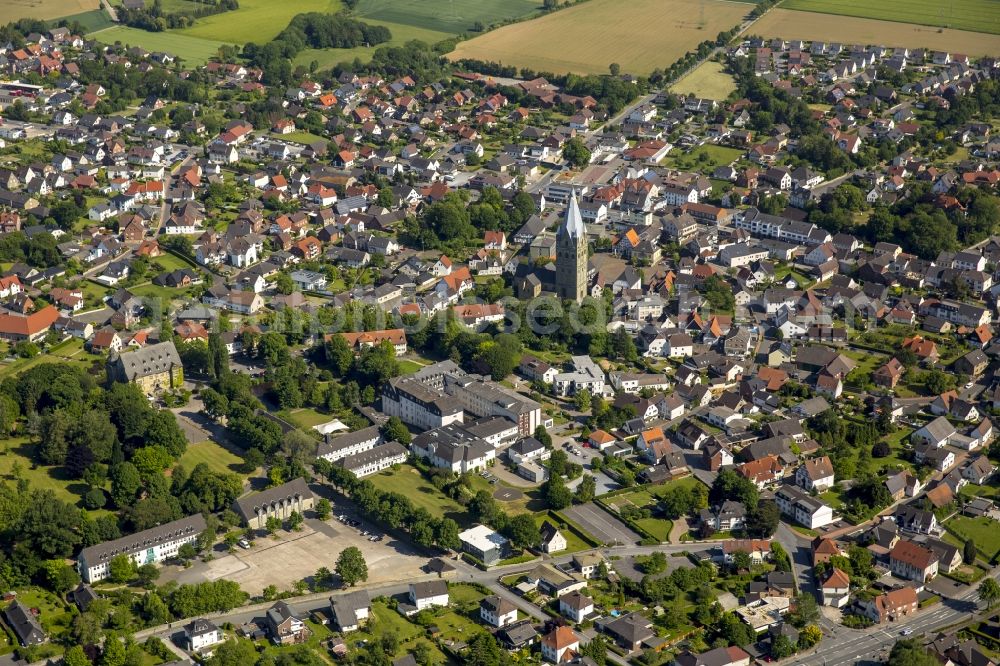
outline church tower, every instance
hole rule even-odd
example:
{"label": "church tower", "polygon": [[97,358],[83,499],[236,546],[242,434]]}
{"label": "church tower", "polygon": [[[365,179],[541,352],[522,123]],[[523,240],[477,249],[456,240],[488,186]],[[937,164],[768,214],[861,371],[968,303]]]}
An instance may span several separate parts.
{"label": "church tower", "polygon": [[569,299],[580,303],[587,294],[588,245],[585,228],[575,193],[571,195],[565,218],[557,233],[556,252],[556,293],[562,299]]}

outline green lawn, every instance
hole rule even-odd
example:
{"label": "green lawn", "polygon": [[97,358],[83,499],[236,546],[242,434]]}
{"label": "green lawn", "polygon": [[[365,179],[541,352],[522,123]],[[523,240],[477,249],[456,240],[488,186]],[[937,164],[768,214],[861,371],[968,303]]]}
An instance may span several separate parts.
{"label": "green lawn", "polygon": [[387,656],[391,658],[408,654],[416,644],[421,642],[427,644],[431,649],[433,663],[446,663],[447,660],[442,652],[431,642],[424,637],[424,630],[419,626],[411,622],[389,607],[382,601],[373,601],[372,606],[372,613],[373,619],[362,630],[348,634],[346,638],[350,649],[354,650],[360,641],[377,642],[384,634],[395,634],[399,642],[399,647],[396,653]]}
{"label": "green lawn", "polygon": [[342,9],[339,0],[296,0],[292,2],[274,2],[270,0],[240,0],[239,9],[200,19],[191,27],[171,32],[171,34],[233,44],[243,44],[251,41],[260,44],[271,40],[287,27],[292,18],[297,14],[311,12],[332,13]]}
{"label": "green lawn", "polygon": [[293,410],[282,415],[286,420],[290,420],[301,428],[310,429],[314,426],[326,423],[335,419],[335,415],[321,413],[314,409],[310,408],[301,408]]}
{"label": "green lawn", "polygon": [[620,507],[630,504],[640,507],[648,507],[654,504],[669,489],[675,487],[683,487],[692,488],[702,483],[694,477],[689,476],[680,479],[659,485],[647,486],[642,486],[630,492],[616,495],[608,499],[608,503]]}
{"label": "green lawn", "polygon": [[408,374],[412,374],[417,372],[424,367],[423,365],[414,361],[407,359],[402,359],[398,361],[401,374],[405,375]]}
{"label": "green lawn", "polygon": [[673,527],[673,522],[666,519],[650,517],[641,519],[635,521],[636,525],[648,532],[651,536],[662,542],[667,542],[669,539],[669,534]]}
{"label": "green lawn", "polygon": [[168,253],[164,254],[151,260],[151,266],[157,267],[157,272],[163,272],[196,267],[193,263],[187,261],[176,255]]}
{"label": "green lawn", "polygon": [[469,522],[464,508],[455,501],[445,495],[422,476],[419,470],[409,464],[404,464],[395,469],[390,469],[366,478],[372,482],[380,490],[399,493],[407,497],[418,508],[422,507],[435,517],[450,517],[456,520],[460,525],[465,525]]}
{"label": "green lawn", "polygon": [[44,630],[49,634],[60,633],[68,629],[73,614],[69,607],[56,596],[49,591],[34,587],[24,590],[19,590],[16,599],[29,608],[39,608],[39,620]]}
{"label": "green lawn", "polygon": [[740,158],[745,152],[738,149],[710,144],[704,144],[691,151],[683,152],[679,150],[672,151],[664,160],[665,165],[684,169],[698,167],[707,173],[711,173],[716,167],[728,165]]}
{"label": "green lawn", "polygon": [[838,510],[842,508],[844,504],[842,500],[840,490],[835,488],[820,494],[819,498],[833,508],[833,509]]}
{"label": "green lawn", "polygon": [[[121,26],[117,26],[93,34],[98,41],[107,44],[120,43],[131,46],[137,46],[152,51],[160,51],[172,54],[183,59],[184,65],[203,65],[218,52],[218,50],[225,42],[172,31],[162,32],[148,32],[140,29]],[[218,18],[229,14],[227,13],[210,18]]]}
{"label": "green lawn", "polygon": [[566,540],[568,546],[565,550],[560,552],[560,554],[568,554],[583,551],[592,547],[584,541],[571,529],[562,526],[558,518],[551,516],[546,513],[538,513],[535,517],[536,522],[540,527],[544,522],[548,521],[556,526]]}
{"label": "green lawn", "polygon": [[46,363],[74,364],[85,370],[89,369],[94,361],[103,359],[103,356],[94,355],[83,350],[83,342],[75,337],[55,345],[46,352],[27,359],[18,359],[10,363],[0,363],[0,379],[7,376],[19,374],[39,364]]}
{"label": "green lawn", "polygon": [[205,463],[214,471],[220,473],[233,473],[238,474],[242,477],[247,476],[239,470],[243,463],[243,459],[214,441],[206,440],[206,441],[188,445],[187,449],[178,462],[189,472],[200,463]]}
{"label": "green lawn", "polygon": [[[20,475],[28,482],[30,489],[51,490],[58,498],[76,506],[80,506],[80,499],[88,488],[83,482],[70,478],[62,468],[37,464],[33,458],[34,448],[27,437],[13,437],[0,440],[0,480],[15,482],[14,464],[20,465]],[[107,512],[102,510],[97,512],[91,512],[91,515],[99,515]]]}
{"label": "green lawn", "polygon": [[946,528],[960,538],[964,540],[969,538],[973,539],[979,552],[985,559],[992,561],[1000,552],[1000,530],[996,521],[983,517],[976,517],[956,516],[945,522]]}
{"label": "green lawn", "polygon": [[327,139],[323,137],[304,130],[300,130],[288,134],[274,135],[275,137],[285,141],[303,144],[311,144],[315,142],[326,142]]}
{"label": "green lawn", "polygon": [[996,34],[1000,34],[1000,13],[996,0],[954,0],[944,4],[930,0],[886,0],[875,3],[864,0],[786,0],[781,4],[782,9],[799,10],[885,20],[922,25],[944,27]]}
{"label": "green lawn", "polygon": [[139,286],[129,287],[129,291],[137,296],[148,299],[159,299],[164,303],[169,303],[174,300],[184,299],[188,297],[196,290],[201,289],[200,285],[183,288],[175,288],[156,285],[148,282]]}
{"label": "green lawn", "polygon": [[980,497],[993,498],[1000,497],[1000,480],[994,477],[989,482],[983,485],[968,484],[962,487],[960,494],[967,497]]}

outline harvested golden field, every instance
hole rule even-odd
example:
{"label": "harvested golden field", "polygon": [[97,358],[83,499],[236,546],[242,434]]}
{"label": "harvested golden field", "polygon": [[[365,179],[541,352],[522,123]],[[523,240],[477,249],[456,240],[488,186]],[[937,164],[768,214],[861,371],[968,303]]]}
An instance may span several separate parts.
{"label": "harvested golden field", "polygon": [[474,58],[556,73],[607,73],[609,64],[617,62],[624,73],[645,74],[657,68],[665,68],[703,41],[714,40],[718,33],[733,28],[751,11],[754,5],[722,0],[590,0],[584,3],[531,20],[503,27],[471,40],[460,42],[449,58]]}
{"label": "harvested golden field", "polygon": [[90,11],[98,8],[100,0],[0,0],[0,25],[15,21],[21,18],[46,19],[54,19]]}
{"label": "harvested golden field", "polygon": [[896,22],[793,10],[773,9],[751,26],[747,33],[767,37],[779,37],[788,39],[819,40],[835,42],[870,44],[916,48],[922,47],[931,49],[958,52],[971,56],[1000,55],[1000,37],[990,34],[915,25]]}
{"label": "harvested golden field", "polygon": [[725,72],[722,64],[714,61],[706,61],[700,65],[670,87],[671,92],[686,95],[694,95],[698,97],[716,100],[725,100],[736,87],[735,81],[731,75]]}

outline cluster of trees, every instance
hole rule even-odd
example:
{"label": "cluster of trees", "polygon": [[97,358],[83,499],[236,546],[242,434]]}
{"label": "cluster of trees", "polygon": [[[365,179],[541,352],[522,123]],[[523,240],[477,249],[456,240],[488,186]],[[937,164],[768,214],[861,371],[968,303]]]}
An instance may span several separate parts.
{"label": "cluster of trees", "polygon": [[671,520],[675,520],[687,515],[693,515],[702,509],[707,507],[708,494],[707,490],[703,484],[699,483],[692,486],[676,485],[671,486],[660,496],[659,507],[665,517]]}
{"label": "cluster of trees", "polygon": [[154,32],[159,32],[169,29],[184,28],[192,25],[196,19],[238,9],[239,5],[238,0],[192,0],[193,2],[201,4],[200,8],[168,13],[164,11],[161,0],[155,0],[150,8],[132,9],[120,7],[118,11],[119,21],[128,26]]}
{"label": "cluster of trees", "polygon": [[947,212],[936,203],[936,196],[931,191],[932,184],[927,182],[910,183],[908,196],[890,207],[882,205],[876,206],[863,230],[864,237],[872,242],[887,241],[895,242],[924,258],[933,259],[942,251],[952,250],[982,240],[995,232],[1000,221],[1000,197],[987,191],[971,187],[961,188],[954,194],[965,210],[955,208]]}
{"label": "cluster of trees", "polygon": [[271,41],[262,45],[251,42],[244,46],[243,55],[250,63],[262,70],[264,82],[270,85],[288,84],[292,77],[292,60],[303,50],[309,48],[352,48],[362,46],[373,46],[391,40],[391,31],[384,26],[366,24],[342,13],[330,14],[311,12],[296,15],[285,29]]}
{"label": "cluster of trees", "polygon": [[878,572],[874,569],[874,563],[872,553],[865,547],[855,544],[850,546],[846,556],[840,555],[831,557],[830,561],[817,563],[814,569],[814,577],[821,582],[833,568],[838,568],[846,573],[858,587],[865,587],[878,576]]}
{"label": "cluster of trees", "polygon": [[[71,478],[82,480],[88,489],[82,498],[87,508],[103,508],[109,499],[104,489],[110,480],[110,499],[134,529],[141,529],[179,518],[186,510],[216,510],[226,498],[234,497],[234,479],[221,477],[205,468],[190,478],[183,473],[170,484],[162,473],[186,451],[186,439],[171,411],[153,409],[139,388],[132,385],[115,384],[104,390],[97,387],[93,377],[73,365],[41,364],[30,369],[17,378],[8,378],[3,384],[6,394],[17,399],[0,401],[0,411],[8,427],[18,415],[17,404],[26,412],[26,431],[35,439],[35,455],[42,464],[63,467]],[[178,494],[187,497],[183,504],[178,498]]]}
{"label": "cluster of trees", "polygon": [[340,378],[352,378],[365,385],[379,388],[390,379],[399,375],[401,371],[391,342],[386,341],[363,350],[359,355],[355,356],[354,351],[344,337],[334,333],[324,344],[325,357],[334,376]]}
{"label": "cluster of trees", "polygon": [[717,476],[709,492],[708,500],[711,505],[718,505],[727,500],[739,501],[748,509],[743,530],[746,536],[753,538],[769,538],[775,533],[780,520],[780,513],[774,501],[761,501],[757,487],[752,481],[741,476],[731,469],[724,469]]}
{"label": "cluster of trees", "polygon": [[0,260],[14,262],[25,262],[35,267],[46,268],[60,264],[63,260],[56,245],[56,239],[48,232],[36,234],[29,238],[23,231],[15,231],[0,236]]}
{"label": "cluster of trees", "polygon": [[483,189],[479,199],[473,203],[469,203],[470,192],[465,190],[449,193],[444,199],[427,207],[419,218],[415,217],[408,218],[404,223],[401,236],[408,244],[419,247],[453,250],[468,246],[473,240],[481,238],[484,231],[500,231],[510,233],[520,228],[537,209],[530,195],[524,192],[517,193],[508,204],[496,188],[489,186]]}
{"label": "cluster of trees", "polygon": [[[479,334],[461,325],[455,318],[452,311],[438,313],[429,324],[409,335],[409,342],[414,348],[440,358],[449,358],[471,371],[487,374],[497,381],[503,379],[515,370],[520,363],[524,346],[521,336],[509,333],[498,333],[494,326]],[[413,323],[413,319],[404,316],[405,323]]]}
{"label": "cluster of trees", "polygon": [[884,457],[888,454],[880,437],[890,431],[893,426],[887,419],[882,418],[860,424],[850,424],[839,418],[834,410],[829,410],[807,420],[807,427],[822,449],[832,460],[836,479],[855,479],[854,485],[845,493],[845,503],[842,513],[851,520],[865,520],[893,502],[891,496],[880,477],[879,470],[873,463],[873,457]]}

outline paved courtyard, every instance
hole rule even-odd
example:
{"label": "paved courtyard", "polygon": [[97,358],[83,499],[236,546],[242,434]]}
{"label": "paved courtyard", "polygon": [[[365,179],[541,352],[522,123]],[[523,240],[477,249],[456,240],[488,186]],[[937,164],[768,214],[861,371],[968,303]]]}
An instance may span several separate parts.
{"label": "paved courtyard", "polygon": [[427,557],[420,554],[409,545],[387,536],[380,542],[371,542],[359,532],[370,527],[351,528],[333,520],[323,522],[308,518],[301,532],[278,531],[279,538],[259,536],[250,550],[237,549],[232,553],[216,551],[216,558],[209,562],[197,562],[187,569],[171,566],[164,569],[162,580],[176,580],[180,583],[193,583],[222,579],[231,580],[240,584],[243,590],[253,595],[259,595],[266,586],[273,584],[280,590],[291,590],[296,581],[309,578],[322,566],[334,571],[336,560],[342,550],[350,546],[356,546],[361,550],[367,563],[369,574],[368,582],[376,584],[409,579],[421,574],[420,567],[426,563]]}

